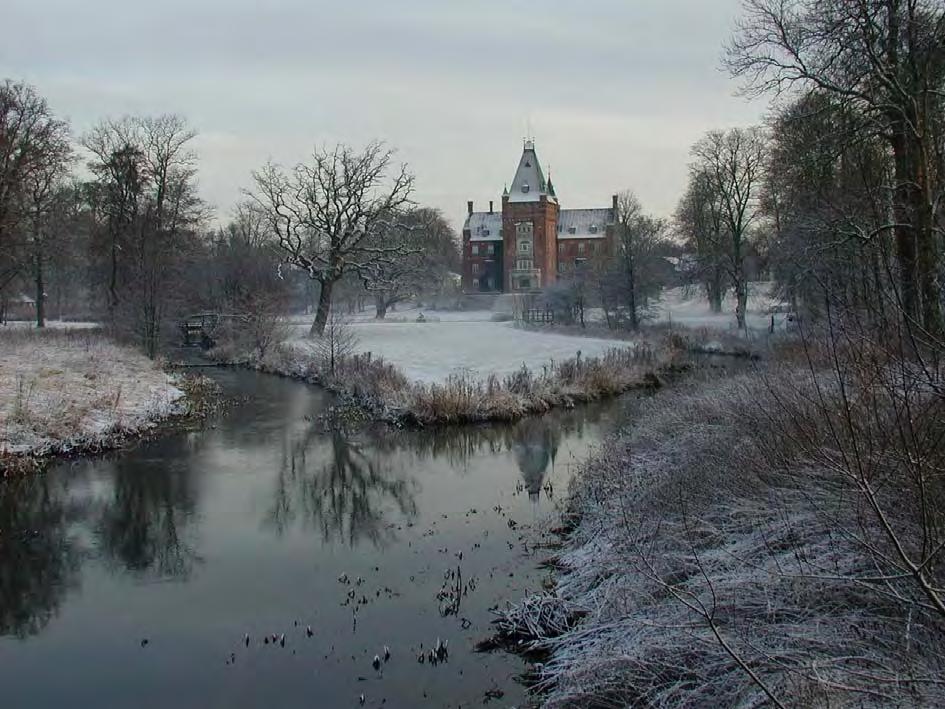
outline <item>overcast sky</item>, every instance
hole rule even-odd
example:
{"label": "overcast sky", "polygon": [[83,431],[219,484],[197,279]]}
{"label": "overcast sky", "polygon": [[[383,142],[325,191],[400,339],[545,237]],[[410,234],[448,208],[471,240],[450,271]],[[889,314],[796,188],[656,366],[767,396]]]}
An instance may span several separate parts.
{"label": "overcast sky", "polygon": [[3,0],[0,76],[32,82],[79,135],[101,117],[171,112],[183,115],[199,133],[201,192],[224,220],[255,169],[269,158],[289,165],[307,156],[315,144],[345,141],[358,146],[375,137],[389,142],[417,176],[417,200],[440,208],[458,226],[468,198],[483,208],[513,176],[528,125],[544,168],[551,168],[562,207],[608,206],[613,192],[632,188],[651,212],[668,217],[684,187],[689,146],[706,130],[758,122],[765,106],[735,96],[737,84],[719,69],[720,46],[730,36],[740,0],[465,0],[361,0],[342,2],[307,0],[158,0]]}

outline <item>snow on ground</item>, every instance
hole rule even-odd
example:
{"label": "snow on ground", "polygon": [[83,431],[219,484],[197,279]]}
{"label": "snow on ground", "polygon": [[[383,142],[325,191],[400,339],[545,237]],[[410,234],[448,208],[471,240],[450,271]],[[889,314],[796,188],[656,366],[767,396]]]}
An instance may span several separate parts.
{"label": "snow on ground", "polygon": [[[45,327],[50,330],[85,330],[98,328],[102,325],[96,322],[78,321],[47,320]],[[5,329],[16,330],[37,330],[35,321],[29,320],[19,320],[0,323],[0,335],[1,337]]]}
{"label": "snow on ground", "polygon": [[105,446],[120,437],[152,426],[157,420],[178,412],[183,392],[173,385],[173,378],[163,372],[158,365],[132,349],[114,344],[95,334],[84,333],[0,331],[0,452],[42,454]]}
{"label": "snow on ground", "polygon": [[[399,306],[394,310],[389,310],[385,318],[379,322],[376,318],[374,306],[369,306],[363,312],[343,313],[343,317],[346,322],[359,323],[373,323],[377,322],[396,323],[416,322],[421,315],[426,322],[476,322],[489,321],[494,315],[493,311],[485,310],[434,310],[409,306]],[[289,318],[292,323],[300,325],[305,324],[310,325],[314,318],[313,314],[294,315]]]}
{"label": "snow on ground", "polygon": [[[482,379],[492,373],[501,376],[513,373],[524,365],[537,372],[551,360],[558,361],[574,357],[579,350],[585,357],[596,357],[615,347],[628,346],[627,342],[524,330],[517,328],[510,322],[489,322],[490,311],[443,312],[425,313],[428,322],[391,322],[371,320],[352,321],[349,325],[358,340],[357,351],[373,353],[399,368],[407,377],[426,383],[444,381],[450,374],[466,372]],[[296,332],[297,342],[303,343],[310,322],[298,321]],[[446,314],[467,316],[466,320],[431,320]]]}
{"label": "snow on ground", "polygon": [[[737,329],[734,294],[730,291],[723,300],[721,313],[712,313],[704,291],[701,287],[693,286],[688,288],[682,287],[667,290],[651,310],[652,322],[659,323],[670,323],[681,327],[733,331]],[[769,310],[781,304],[780,300],[772,295],[773,284],[766,282],[754,282],[749,284],[749,293],[746,322],[749,329],[758,330],[767,330],[770,325],[772,315]],[[775,313],[775,331],[781,331],[785,329],[787,313]]]}

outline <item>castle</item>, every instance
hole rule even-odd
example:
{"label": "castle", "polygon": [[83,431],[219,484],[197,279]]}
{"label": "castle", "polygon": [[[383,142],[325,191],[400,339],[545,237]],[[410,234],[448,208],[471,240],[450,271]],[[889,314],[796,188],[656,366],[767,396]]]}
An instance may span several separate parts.
{"label": "castle", "polygon": [[474,212],[472,200],[467,203],[468,214],[463,229],[463,288],[466,293],[534,292],[553,284],[557,279],[580,269],[589,259],[611,252],[617,213],[617,195],[613,196],[611,208],[561,209],[550,176],[546,181],[532,140],[525,140],[520,161],[511,185],[502,192],[501,212],[495,212],[491,200],[488,212]]}

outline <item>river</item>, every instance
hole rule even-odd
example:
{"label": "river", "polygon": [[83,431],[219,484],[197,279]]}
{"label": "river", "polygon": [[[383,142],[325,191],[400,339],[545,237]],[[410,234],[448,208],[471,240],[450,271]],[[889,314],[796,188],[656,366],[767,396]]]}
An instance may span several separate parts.
{"label": "river", "polygon": [[[317,419],[331,401],[322,390],[297,382],[240,370],[213,371],[225,395],[239,401],[206,426],[165,433],[102,457],[57,463],[46,474],[0,483],[0,702],[5,707],[357,707],[374,707],[521,706],[527,692],[516,678],[527,669],[521,659],[504,653],[475,654],[474,643],[490,634],[491,608],[539,589],[547,573],[538,568],[572,472],[606,434],[631,416],[633,397],[507,425],[415,431],[368,429],[348,434],[326,432]],[[438,638],[448,642],[448,658],[434,666],[426,656]],[[390,659],[375,670],[372,660],[390,647]],[[446,591],[461,588],[458,601]]]}

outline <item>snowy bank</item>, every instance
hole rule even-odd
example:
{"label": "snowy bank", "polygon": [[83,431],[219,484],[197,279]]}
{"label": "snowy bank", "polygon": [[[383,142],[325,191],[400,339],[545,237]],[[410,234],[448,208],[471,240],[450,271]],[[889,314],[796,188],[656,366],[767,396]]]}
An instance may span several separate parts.
{"label": "snowy bank", "polygon": [[[224,348],[210,353],[211,357],[320,385],[338,394],[343,404],[367,413],[371,418],[399,425],[418,425],[476,423],[491,421],[511,421],[532,414],[616,396],[635,388],[652,388],[660,385],[660,374],[672,365],[674,357],[670,348],[659,343],[636,342],[610,348],[597,357],[586,357],[579,351],[573,357],[545,363],[534,370],[522,364],[505,376],[492,372],[482,378],[465,371],[447,376],[445,380],[426,383],[409,378],[398,367],[370,353],[357,353],[337,356],[333,369],[315,341],[295,340],[269,349],[262,357],[250,355],[231,358]],[[423,340],[418,339],[416,347],[422,348]]]}
{"label": "snowy bank", "polygon": [[[497,622],[500,644],[540,655],[537,689],[547,707],[610,706],[942,706],[945,702],[941,615],[932,601],[944,586],[937,560],[927,567],[921,584],[905,557],[921,558],[925,536],[909,512],[925,492],[911,486],[908,466],[894,465],[895,439],[884,438],[883,426],[904,388],[884,401],[879,395],[843,400],[829,374],[813,376],[802,366],[706,382],[692,391],[666,391],[646,402],[631,432],[609,443],[572,483],[570,531],[564,550],[552,561],[559,572],[555,592],[532,597],[503,613]],[[907,393],[929,417],[919,425],[939,431],[944,400],[928,390]],[[843,466],[853,447],[859,450],[858,464],[881,475],[882,490],[863,483],[862,468]],[[851,410],[849,437],[840,424],[842,412]],[[943,454],[939,449],[930,462],[938,467]],[[872,511],[878,507],[888,512],[882,520]]]}
{"label": "snowy bank", "polygon": [[175,377],[162,371],[159,365],[134,350],[111,342],[96,332],[31,331],[30,330],[0,332],[0,467],[4,458],[33,457],[98,450],[113,446],[126,437],[150,428],[162,419],[184,412],[183,391],[177,386]]}

